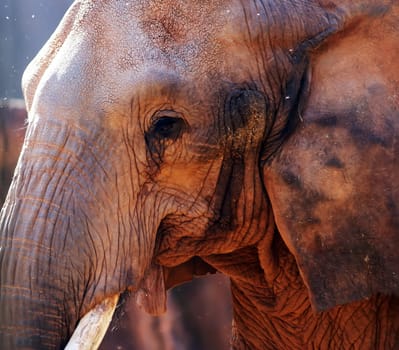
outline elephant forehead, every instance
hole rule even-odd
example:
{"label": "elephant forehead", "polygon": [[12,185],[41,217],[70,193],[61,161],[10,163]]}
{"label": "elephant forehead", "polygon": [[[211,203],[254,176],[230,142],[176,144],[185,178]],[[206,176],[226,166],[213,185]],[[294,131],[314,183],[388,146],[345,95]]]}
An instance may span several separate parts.
{"label": "elephant forehead", "polygon": [[[292,18],[287,14],[294,10],[290,5],[271,2],[268,6],[261,6],[256,2],[243,2],[239,0],[196,1],[112,0],[105,1],[93,0],[82,0],[75,3],[74,10],[67,14],[67,22],[73,25],[64,25],[62,35],[55,36],[48,46],[30,67],[25,75],[25,95],[38,96],[42,90],[46,99],[39,101],[49,109],[53,105],[59,109],[61,103],[70,109],[63,114],[69,114],[72,105],[75,114],[96,114],[111,109],[125,112],[138,90],[148,90],[157,85],[157,77],[176,77],[171,80],[191,85],[192,100],[216,98],[222,88],[229,84],[244,84],[250,82],[266,88],[273,79],[264,77],[266,72],[278,76],[275,69],[285,69],[283,56],[302,39],[299,16]],[[36,70],[37,63],[46,62],[45,69]],[[41,85],[34,83],[39,76]],[[167,91],[167,87],[157,90]],[[274,25],[281,22],[281,26]]]}
{"label": "elephant forehead", "polygon": [[189,1],[127,1],[85,1],[81,7],[78,17],[78,27],[82,27],[89,33],[88,38],[93,48],[100,49],[99,55],[108,56],[112,54],[114,58],[111,63],[117,68],[124,71],[142,69],[143,64],[150,64],[155,61],[158,65],[163,64],[175,69],[188,70],[198,65],[201,60],[201,66],[209,65],[209,59],[217,60],[217,48],[220,43],[216,38],[218,32],[227,23],[226,15],[228,11],[222,6],[225,1],[203,1],[199,2]]}
{"label": "elephant forehead", "polygon": [[[31,71],[25,76],[41,76],[41,83],[36,93],[36,97],[43,91],[40,104],[50,111],[54,106],[59,110],[65,105],[65,115],[98,115],[99,111],[103,114],[111,110],[124,112],[129,106],[132,99],[160,100],[177,93],[192,101],[207,100],[211,97],[216,99],[222,85],[231,82],[240,84],[256,77],[259,66],[254,57],[262,53],[249,45],[248,24],[244,17],[250,12],[257,18],[256,9],[243,4],[239,1],[128,1],[110,1],[83,0],[74,4],[76,10],[67,14],[74,23],[66,28],[60,40],[52,44],[57,51],[54,57],[43,56],[43,61],[51,60],[44,75],[31,64]],[[252,27],[251,32],[254,38],[256,30]]]}

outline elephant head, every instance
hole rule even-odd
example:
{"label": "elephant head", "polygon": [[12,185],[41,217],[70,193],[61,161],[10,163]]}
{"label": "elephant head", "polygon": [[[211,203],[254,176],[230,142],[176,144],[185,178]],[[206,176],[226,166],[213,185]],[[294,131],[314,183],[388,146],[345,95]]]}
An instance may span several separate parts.
{"label": "elephant head", "polygon": [[51,38],[25,71],[23,85],[29,116],[26,138],[8,197],[1,213],[0,269],[0,342],[7,348],[58,348],[66,345],[81,317],[108,298],[130,290],[146,310],[157,315],[165,309],[165,289],[193,277],[220,269],[233,277],[252,274],[244,268],[246,251],[254,252],[265,279],[271,281],[278,256],[271,243],[277,235],[294,258],[313,308],[320,311],[375,295],[399,293],[398,220],[398,84],[397,42],[399,6],[390,1],[311,0],[307,1],[231,1],[76,0]]}

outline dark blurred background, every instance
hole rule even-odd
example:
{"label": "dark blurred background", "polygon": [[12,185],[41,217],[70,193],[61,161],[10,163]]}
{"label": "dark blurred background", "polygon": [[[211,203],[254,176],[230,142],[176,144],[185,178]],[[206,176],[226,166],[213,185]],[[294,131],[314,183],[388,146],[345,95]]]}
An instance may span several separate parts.
{"label": "dark blurred background", "polygon": [[[199,279],[178,287],[168,292],[168,312],[162,317],[152,317],[137,308],[133,299],[128,300],[119,316],[114,319],[111,329],[104,340],[100,350],[122,349],[153,350],[229,350],[232,312],[228,279],[219,274]],[[72,4],[73,0],[0,0],[0,208],[6,195],[24,138],[26,113],[22,99],[21,80],[24,69],[51,35],[68,7]]]}

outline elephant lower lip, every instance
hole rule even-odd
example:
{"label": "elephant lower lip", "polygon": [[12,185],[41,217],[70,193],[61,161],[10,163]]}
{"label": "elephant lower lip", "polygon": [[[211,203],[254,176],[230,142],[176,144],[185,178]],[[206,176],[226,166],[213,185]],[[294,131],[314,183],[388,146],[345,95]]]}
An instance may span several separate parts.
{"label": "elephant lower lip", "polygon": [[171,267],[164,268],[165,282],[166,288],[167,290],[175,286],[186,282],[191,280],[197,276],[203,276],[208,274],[212,274],[216,273],[216,269],[211,266],[199,257],[195,256],[189,260],[179,265]]}
{"label": "elephant lower lip", "polygon": [[148,313],[154,315],[160,315],[166,311],[166,293],[164,273],[164,269],[162,266],[153,264],[147,272],[143,280],[139,289],[136,294],[136,298],[137,304],[141,307]]}
{"label": "elephant lower lip", "polygon": [[105,299],[85,315],[80,321],[65,349],[66,350],[93,350],[98,348],[108,328],[117,305],[119,297],[119,295],[115,295]]}

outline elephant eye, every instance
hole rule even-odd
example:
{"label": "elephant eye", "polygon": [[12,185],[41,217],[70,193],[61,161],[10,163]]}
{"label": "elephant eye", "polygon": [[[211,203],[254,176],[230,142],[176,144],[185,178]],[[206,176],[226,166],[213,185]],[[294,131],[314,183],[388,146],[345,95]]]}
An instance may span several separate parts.
{"label": "elephant eye", "polygon": [[188,128],[187,124],[181,115],[173,111],[159,111],[153,116],[151,125],[145,134],[145,137],[147,148],[150,154],[151,159],[158,165],[162,162],[164,151],[169,145],[178,140],[187,129]]}
{"label": "elephant eye", "polygon": [[151,127],[150,132],[151,135],[160,139],[168,139],[174,141],[180,137],[185,127],[185,123],[183,119],[178,117],[171,117],[166,116],[158,118]]}

